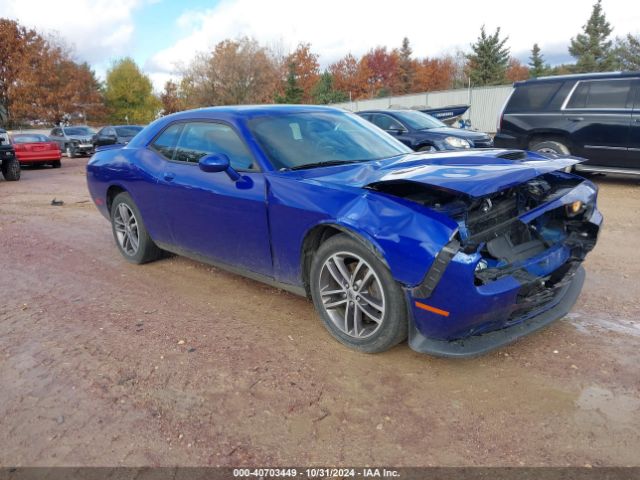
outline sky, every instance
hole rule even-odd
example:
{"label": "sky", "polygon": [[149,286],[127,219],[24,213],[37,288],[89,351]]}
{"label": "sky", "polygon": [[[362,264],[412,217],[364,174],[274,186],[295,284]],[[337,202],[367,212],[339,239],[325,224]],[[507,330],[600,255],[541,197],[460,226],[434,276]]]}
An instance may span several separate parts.
{"label": "sky", "polygon": [[[400,2],[388,0],[58,0],[0,0],[0,17],[11,18],[40,32],[58,36],[71,49],[76,60],[89,62],[101,79],[114,60],[130,55],[152,80],[156,90],[161,91],[166,80],[179,77],[180,66],[187,65],[197,53],[210,50],[220,40],[248,36],[285,54],[295,49],[300,42],[311,43],[313,51],[319,54],[321,66],[325,67],[349,52],[358,57],[374,46],[399,47],[404,36],[408,37],[416,57],[429,57],[469,50],[484,23],[489,33],[500,27],[513,56],[527,64],[533,42],[538,42],[547,62],[553,65],[573,60],[566,52],[570,39],[578,33],[589,17],[594,0],[542,0],[523,2],[496,0],[404,0]],[[640,2],[636,0],[602,0],[603,8],[616,36],[640,33]]]}

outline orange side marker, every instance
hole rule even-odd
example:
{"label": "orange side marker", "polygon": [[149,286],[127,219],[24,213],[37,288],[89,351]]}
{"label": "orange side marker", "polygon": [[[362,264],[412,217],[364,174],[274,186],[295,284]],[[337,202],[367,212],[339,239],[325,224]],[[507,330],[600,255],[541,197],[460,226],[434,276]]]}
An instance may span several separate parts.
{"label": "orange side marker", "polygon": [[415,301],[415,305],[419,308],[433,313],[447,317],[451,314],[447,311],[430,306],[421,302]]}

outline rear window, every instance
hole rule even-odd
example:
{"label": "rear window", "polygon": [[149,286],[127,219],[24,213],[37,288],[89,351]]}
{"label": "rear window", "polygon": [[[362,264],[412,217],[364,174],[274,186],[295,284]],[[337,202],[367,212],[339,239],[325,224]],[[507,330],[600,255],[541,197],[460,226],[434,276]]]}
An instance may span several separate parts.
{"label": "rear window", "polygon": [[512,95],[506,108],[504,113],[519,112],[524,112],[535,111],[543,109],[550,101],[563,83],[559,81],[557,82],[544,82],[527,84],[517,87]]}
{"label": "rear window", "polygon": [[600,80],[598,81],[583,81],[579,82],[567,104],[566,108],[573,109],[587,108],[590,109],[600,109],[604,108],[613,109],[630,108],[629,101],[630,103],[629,95],[631,87],[631,80],[610,80],[608,81]]}

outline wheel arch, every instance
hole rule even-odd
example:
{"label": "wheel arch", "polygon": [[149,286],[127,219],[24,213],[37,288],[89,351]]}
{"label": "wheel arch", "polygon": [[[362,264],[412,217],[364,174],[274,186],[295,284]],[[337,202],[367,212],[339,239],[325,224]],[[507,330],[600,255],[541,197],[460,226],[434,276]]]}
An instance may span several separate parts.
{"label": "wheel arch", "polygon": [[310,297],[310,284],[309,279],[312,261],[315,254],[321,244],[331,237],[338,234],[345,234],[364,245],[370,251],[388,268],[390,268],[380,248],[375,241],[362,232],[357,232],[349,226],[333,222],[328,222],[316,225],[308,230],[303,239],[300,257],[302,281],[307,296]]}
{"label": "wheel arch", "polygon": [[558,141],[562,143],[566,146],[571,150],[573,147],[570,136],[567,132],[556,130],[550,129],[548,130],[539,130],[533,131],[528,135],[527,140],[527,147],[530,149],[536,143],[543,141]]}
{"label": "wheel arch", "polygon": [[123,192],[129,193],[127,189],[122,186],[118,184],[113,184],[115,185],[110,185],[107,189],[105,197],[105,201],[108,212],[111,212],[111,209],[113,201],[117,195]]}

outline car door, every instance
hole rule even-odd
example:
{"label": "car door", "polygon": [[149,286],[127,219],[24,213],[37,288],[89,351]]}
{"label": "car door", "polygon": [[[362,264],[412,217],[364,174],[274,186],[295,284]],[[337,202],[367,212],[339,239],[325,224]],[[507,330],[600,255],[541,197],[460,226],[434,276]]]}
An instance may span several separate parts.
{"label": "car door", "polygon": [[574,88],[563,105],[563,113],[571,140],[573,154],[587,158],[587,164],[610,167],[626,167],[629,161],[628,144],[629,140],[633,99],[631,86],[634,80],[627,78],[599,79],[579,81]]}
{"label": "car door", "polygon": [[640,79],[638,79],[634,82],[635,100],[632,114],[632,118],[630,127],[628,151],[629,155],[629,167],[636,169],[640,168]]}
{"label": "car door", "polygon": [[[164,172],[160,181],[161,197],[166,218],[175,244],[180,250],[252,272],[272,276],[272,262],[266,203],[266,191],[264,175],[258,170],[254,159],[242,139],[229,124],[206,121],[171,124],[151,145],[154,150],[165,158]],[[226,172],[206,173],[199,168],[198,162],[204,155],[222,153],[229,157],[231,166],[241,174],[241,178],[234,182]]]}

